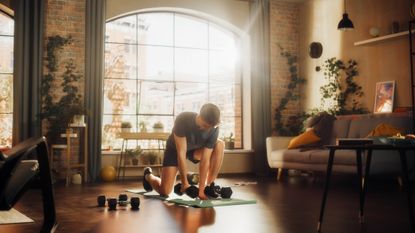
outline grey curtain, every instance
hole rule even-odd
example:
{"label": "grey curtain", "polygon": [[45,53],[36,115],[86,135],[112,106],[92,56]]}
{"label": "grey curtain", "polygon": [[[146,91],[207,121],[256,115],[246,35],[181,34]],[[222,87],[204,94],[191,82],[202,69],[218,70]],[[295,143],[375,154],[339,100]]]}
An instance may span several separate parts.
{"label": "grey curtain", "polygon": [[28,138],[41,135],[41,126],[39,118],[40,108],[40,85],[42,77],[43,25],[44,17],[44,0],[16,0],[11,3],[15,13],[14,59],[13,99],[14,103],[13,112],[13,143],[14,145]]}
{"label": "grey curtain", "polygon": [[85,86],[85,104],[88,111],[87,121],[88,129],[88,153],[89,159],[88,164],[90,181],[96,181],[101,167],[101,142],[102,108],[102,91],[104,68],[104,49],[105,27],[105,20],[106,0],[87,0],[86,5],[86,55]]}
{"label": "grey curtain", "polygon": [[267,162],[265,141],[267,136],[271,135],[271,128],[270,79],[269,46],[269,0],[255,0],[250,2],[250,20],[252,24],[250,28],[251,48],[251,72],[252,116],[252,126],[253,146],[255,153],[255,170],[258,175],[267,175],[270,170]]}

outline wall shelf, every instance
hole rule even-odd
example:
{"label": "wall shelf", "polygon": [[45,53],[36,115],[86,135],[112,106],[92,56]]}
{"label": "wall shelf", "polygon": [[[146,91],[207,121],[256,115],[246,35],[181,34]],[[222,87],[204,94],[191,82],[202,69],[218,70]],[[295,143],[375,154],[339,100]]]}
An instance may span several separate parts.
{"label": "wall shelf", "polygon": [[[398,32],[400,33],[395,33],[383,36],[377,37],[370,39],[359,41],[358,41],[354,43],[354,46],[362,46],[367,45],[384,42],[391,40],[400,38],[405,36],[409,34],[409,29],[408,31]],[[415,30],[411,30],[414,32],[415,32]]]}

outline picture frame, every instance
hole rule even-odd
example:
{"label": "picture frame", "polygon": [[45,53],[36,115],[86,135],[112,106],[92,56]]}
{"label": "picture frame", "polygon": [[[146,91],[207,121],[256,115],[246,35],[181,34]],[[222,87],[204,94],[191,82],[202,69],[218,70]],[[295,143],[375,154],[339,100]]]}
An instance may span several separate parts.
{"label": "picture frame", "polygon": [[376,85],[375,94],[374,109],[374,113],[388,113],[393,112],[394,101],[395,87],[395,81],[385,81],[383,82],[377,82]]}

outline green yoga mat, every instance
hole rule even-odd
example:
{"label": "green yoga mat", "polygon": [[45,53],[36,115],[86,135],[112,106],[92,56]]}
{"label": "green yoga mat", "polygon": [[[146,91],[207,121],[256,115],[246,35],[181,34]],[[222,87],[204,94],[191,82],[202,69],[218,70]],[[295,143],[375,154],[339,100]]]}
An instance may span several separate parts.
{"label": "green yoga mat", "polygon": [[240,205],[247,204],[255,204],[257,200],[247,200],[234,198],[226,199],[212,199],[208,200],[192,199],[186,196],[178,196],[174,194],[167,198],[159,195],[155,192],[148,192],[138,189],[128,189],[127,192],[135,193],[136,194],[143,195],[144,197],[156,199],[165,201],[179,205],[183,205],[188,206],[200,208],[206,208],[218,206]]}

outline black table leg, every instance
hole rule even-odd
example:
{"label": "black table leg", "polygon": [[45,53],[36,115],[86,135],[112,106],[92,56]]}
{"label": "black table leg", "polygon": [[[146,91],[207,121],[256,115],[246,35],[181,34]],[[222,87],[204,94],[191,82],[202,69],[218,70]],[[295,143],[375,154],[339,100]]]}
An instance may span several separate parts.
{"label": "black table leg", "polygon": [[410,221],[412,232],[415,232],[414,216],[413,209],[412,197],[411,192],[411,188],[409,180],[408,172],[407,168],[407,164],[406,155],[404,150],[399,150],[400,157],[402,169],[403,177],[403,188],[406,190],[409,208],[409,213]]}
{"label": "black table leg", "polygon": [[330,149],[330,151],[327,165],[326,176],[325,186],[323,196],[320,213],[319,219],[317,227],[317,231],[320,232],[321,232],[321,227],[323,219],[324,212],[325,206],[328,190],[330,180],[331,176],[332,169],[335,151],[335,149]]}
{"label": "black table leg", "polygon": [[356,151],[356,160],[357,164],[356,165],[358,178],[359,192],[359,222],[362,223],[364,222],[364,215],[363,208],[364,204],[363,191],[362,169],[362,150],[358,149]]}
{"label": "black table leg", "polygon": [[369,177],[371,162],[372,154],[372,150],[369,149],[367,152],[367,157],[366,161],[364,177],[363,182],[363,192],[361,197],[362,209],[364,209],[365,199],[365,198],[367,187]]}

